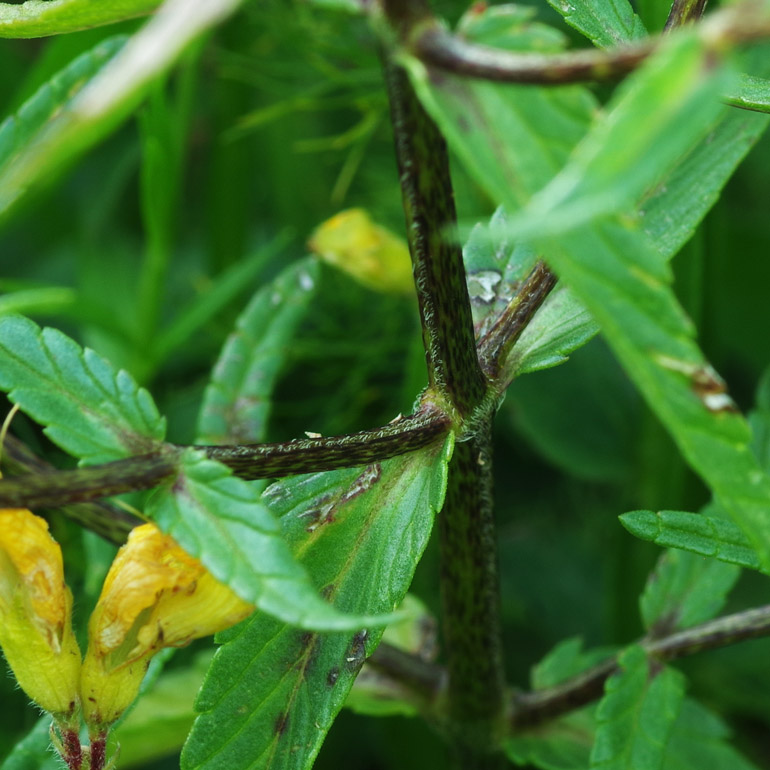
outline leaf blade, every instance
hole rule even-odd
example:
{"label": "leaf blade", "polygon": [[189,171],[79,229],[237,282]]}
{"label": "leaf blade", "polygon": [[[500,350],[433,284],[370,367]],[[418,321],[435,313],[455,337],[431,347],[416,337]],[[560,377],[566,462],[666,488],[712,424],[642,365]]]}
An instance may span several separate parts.
{"label": "leaf blade", "polygon": [[[252,620],[219,637],[225,644],[217,653],[210,675],[197,704],[200,714],[182,756],[183,769],[204,768],[305,768],[311,764],[365,657],[373,651],[383,631],[369,631],[366,636],[343,634],[303,634],[258,614]],[[336,606],[348,612],[387,612],[403,598],[427,539],[435,511],[441,506],[446,483],[446,470],[452,439],[445,444],[381,463],[381,468],[351,469],[286,481],[272,487],[266,498],[280,519],[295,556],[306,565],[318,587],[326,586]],[[222,724],[231,726],[227,731],[211,729]]]}
{"label": "leaf blade", "polygon": [[47,435],[62,448],[88,464],[102,463],[157,449],[165,434],[165,420],[160,415],[149,393],[138,385],[125,370],[115,371],[111,364],[89,349],[83,349],[59,331],[49,328],[41,329],[31,321],[20,316],[0,317],[0,388],[8,392],[9,399],[35,420],[43,424]]}

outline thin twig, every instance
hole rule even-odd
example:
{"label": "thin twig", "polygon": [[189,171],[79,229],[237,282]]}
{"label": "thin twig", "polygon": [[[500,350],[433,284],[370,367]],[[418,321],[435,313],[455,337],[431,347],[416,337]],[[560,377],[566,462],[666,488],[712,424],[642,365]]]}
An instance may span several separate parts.
{"label": "thin twig", "polygon": [[[247,479],[270,478],[363,465],[401,455],[427,446],[445,436],[449,428],[449,419],[444,413],[427,404],[414,415],[402,418],[379,428],[341,436],[276,443],[226,446],[200,446],[196,448],[231,468],[236,476]],[[0,479],[0,507],[18,507],[35,508],[58,507],[68,503],[90,501],[103,497],[152,488],[174,477],[183,448],[166,444],[162,451],[128,458],[105,464],[68,470],[30,473],[10,479]]]}
{"label": "thin twig", "polygon": [[[656,640],[642,640],[641,644],[650,654],[663,662],[667,662],[705,651],[731,645],[746,640],[770,635],[770,605],[722,617]],[[536,725],[586,705],[602,695],[605,681],[618,670],[617,657],[612,657],[593,668],[554,687],[527,693],[518,693],[513,696],[511,724],[514,730]]]}
{"label": "thin twig", "polygon": [[542,261],[538,261],[515,295],[494,324],[479,342],[479,357],[483,371],[489,380],[495,380],[502,370],[509,355],[522,333],[557,283],[557,278]]}

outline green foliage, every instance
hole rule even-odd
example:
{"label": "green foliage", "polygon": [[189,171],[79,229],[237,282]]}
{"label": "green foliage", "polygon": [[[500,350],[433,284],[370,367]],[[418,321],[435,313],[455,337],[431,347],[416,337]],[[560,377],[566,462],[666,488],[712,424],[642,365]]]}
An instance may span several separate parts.
{"label": "green foliage", "polygon": [[632,534],[660,545],[677,548],[705,556],[711,556],[721,561],[753,569],[763,569],[758,554],[740,528],[729,521],[700,514],[672,511],[663,511],[656,513],[649,511],[636,511],[623,514],[620,518],[621,522]]}
{"label": "green foliage", "polygon": [[[196,705],[200,714],[181,759],[183,768],[309,767],[364,661],[377,645],[383,629],[360,629],[352,634],[321,634],[304,632],[259,614],[220,637],[221,646]],[[302,477],[272,485],[263,497],[279,521],[295,557],[308,569],[314,583],[338,609],[358,618],[390,612],[401,603],[428,539],[434,514],[441,507],[446,485],[447,464],[452,448],[451,440],[445,445],[368,467]]]}
{"label": "green foliage", "polygon": [[680,710],[684,694],[683,676],[669,667],[657,672],[640,647],[631,647],[619,657],[620,671],[609,678],[605,686],[605,694],[597,709],[597,732],[591,755],[591,768],[655,770],[664,766],[670,732]]}
{"label": "green foliage", "polygon": [[153,450],[165,435],[165,423],[148,392],[140,387],[126,371],[117,371],[105,360],[89,349],[83,350],[73,341],[57,330],[49,328],[42,330],[29,320],[15,316],[0,318],[0,385],[23,411],[44,425],[46,434],[65,450],[89,464],[104,462]]}
{"label": "green foliage", "polygon": [[567,23],[582,33],[596,45],[602,47],[608,47],[640,39],[646,36],[645,26],[630,4],[624,0],[591,0],[585,3],[575,4],[565,1],[558,2],[549,0],[550,5],[558,12],[562,14]]}

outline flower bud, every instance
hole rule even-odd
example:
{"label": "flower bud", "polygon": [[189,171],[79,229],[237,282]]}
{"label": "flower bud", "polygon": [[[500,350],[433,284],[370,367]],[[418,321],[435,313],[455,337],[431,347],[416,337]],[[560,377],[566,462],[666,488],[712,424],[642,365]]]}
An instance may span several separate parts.
{"label": "flower bud", "polygon": [[350,209],[341,212],[321,224],[314,232],[308,244],[309,248],[324,260],[347,273],[359,282],[376,291],[391,293],[415,294],[411,261],[407,244],[392,232],[374,222],[364,209]]}
{"label": "flower bud", "polygon": [[78,685],[81,657],[71,626],[72,596],[64,581],[61,549],[49,534],[47,522],[25,509],[1,509],[0,514],[0,642],[7,661],[21,687],[35,703],[58,718],[73,716],[78,704]]}
{"label": "flower bud", "polygon": [[132,530],[127,542],[119,551],[106,577],[102,591],[89,623],[89,644],[81,676],[81,693],[85,718],[90,727],[101,727],[113,723],[135,699],[151,657],[163,647],[184,646],[194,639],[209,635],[233,625],[248,616],[255,608],[217,580],[195,559],[182,550],[171,537],[163,534],[151,523]]}

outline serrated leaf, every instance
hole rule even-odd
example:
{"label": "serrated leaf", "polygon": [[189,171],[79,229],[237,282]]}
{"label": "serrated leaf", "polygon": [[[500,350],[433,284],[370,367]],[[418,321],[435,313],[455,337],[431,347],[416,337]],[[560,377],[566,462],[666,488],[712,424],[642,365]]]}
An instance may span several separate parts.
{"label": "serrated leaf", "polygon": [[[15,148],[14,153],[0,168],[0,220],[8,214],[27,192],[48,180],[113,129],[132,112],[155,80],[166,72],[194,40],[235,11],[243,0],[211,0],[203,4],[196,0],[167,0],[139,32],[133,35],[117,55],[93,77],[71,100],[51,111],[48,98],[41,101],[47,110],[45,119]],[[50,2],[41,1],[35,5],[48,6]],[[11,8],[25,8],[26,4]],[[88,2],[93,7],[101,4]]]}
{"label": "serrated leaf", "polygon": [[648,32],[643,23],[627,0],[547,0],[553,9],[562,15],[568,24],[582,33],[597,46],[606,48],[644,38]]}
{"label": "serrated leaf", "polygon": [[63,449],[88,464],[103,463],[156,449],[165,434],[165,423],[148,392],[139,387],[126,371],[116,371],[110,363],[89,349],[83,349],[74,341],[55,329],[41,329],[31,321],[19,316],[0,317],[0,388],[8,392],[9,399],[45,428],[45,433]]}
{"label": "serrated leaf", "polygon": [[61,766],[60,760],[51,750],[50,733],[51,717],[46,715],[39,718],[37,722],[27,734],[11,751],[0,766],[0,770],[60,770]]}
{"label": "serrated leaf", "polygon": [[101,0],[97,4],[91,0],[27,0],[20,4],[0,3],[0,38],[32,38],[67,33],[113,23],[149,13],[159,5],[162,0]]}
{"label": "serrated leaf", "polygon": [[610,648],[598,648],[587,651],[583,649],[583,641],[579,638],[570,638],[557,643],[542,660],[533,667],[531,673],[531,684],[533,689],[538,690],[556,686],[564,681],[585,671],[611,656],[614,650]]}
{"label": "serrated leaf", "polygon": [[393,619],[389,616],[346,615],[322,600],[313,586],[306,570],[292,556],[276,518],[260,500],[256,486],[232,475],[230,469],[195,449],[188,449],[182,455],[177,476],[172,484],[161,487],[148,500],[145,513],[163,531],[171,535],[183,549],[196,558],[220,581],[227,584],[240,596],[268,614],[294,626],[316,630],[356,630],[368,625],[383,625]]}
{"label": "serrated leaf", "polygon": [[671,731],[662,770],[741,770],[757,770],[756,766],[747,760],[726,742],[729,737],[730,732],[721,719],[698,702],[688,698],[684,700],[680,713]]}
{"label": "serrated leaf", "polygon": [[687,628],[715,617],[724,605],[728,594],[740,575],[740,569],[736,566],[701,557],[695,554],[671,549],[662,554],[654,570],[650,575],[640,598],[640,610],[645,629],[657,637]]}
{"label": "serrated leaf", "polygon": [[198,426],[198,435],[202,443],[245,443],[263,440],[270,408],[270,395],[285,358],[288,344],[305,313],[318,281],[318,263],[308,258],[286,269],[272,282],[261,288],[239,318],[234,332],[230,335],[214,368],[211,382],[206,390]]}
{"label": "serrated leaf", "polygon": [[[378,644],[383,630],[354,634],[313,634],[292,629],[260,613],[243,624],[219,636],[224,646],[219,650],[196,706],[201,713],[181,757],[184,770],[228,767],[232,770],[266,768],[309,768],[362,663]],[[268,489],[265,498],[274,514],[281,516],[282,528],[293,552],[340,611],[361,614],[389,612],[403,599],[429,535],[435,512],[441,507],[446,484],[446,469],[452,446],[451,438],[443,447],[437,446],[362,469],[349,469],[283,481]]]}
{"label": "serrated leaf", "polygon": [[605,693],[597,708],[597,727],[595,740],[591,755],[591,770],[657,770],[663,766],[668,739],[681,707],[684,696],[684,680],[681,674],[669,667],[654,671],[644,650],[637,646],[632,646],[619,657],[620,670],[608,679],[605,685]]}
{"label": "serrated leaf", "polygon": [[766,571],[761,565],[759,556],[742,530],[732,522],[699,514],[674,511],[662,511],[657,513],[650,511],[633,511],[620,516],[620,521],[627,530],[641,539],[650,541],[658,545],[681,549],[704,556],[709,556],[723,562],[757,570]]}
{"label": "serrated leaf", "polygon": [[675,162],[696,145],[723,109],[717,98],[730,76],[724,68],[714,69],[708,62],[704,43],[694,36],[680,35],[670,44],[663,47],[617,90],[605,112],[575,149],[563,170],[544,188],[534,195],[525,209],[508,225],[516,236],[523,238],[546,234],[551,237],[570,230],[594,219],[631,209],[651,187],[663,178]]}

